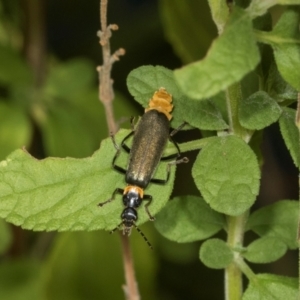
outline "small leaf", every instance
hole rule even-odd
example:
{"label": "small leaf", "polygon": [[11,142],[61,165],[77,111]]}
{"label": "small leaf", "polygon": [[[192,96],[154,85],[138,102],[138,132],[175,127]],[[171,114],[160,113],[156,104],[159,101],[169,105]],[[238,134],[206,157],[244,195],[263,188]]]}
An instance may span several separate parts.
{"label": "small leaf", "polygon": [[258,193],[259,187],[260,172],[255,155],[248,145],[241,139],[234,136],[226,136],[212,139],[200,152],[193,167],[192,172],[195,182],[198,188],[203,196],[205,201],[215,210],[229,215],[235,216],[241,214],[251,207],[255,200]]}
{"label": "small leaf", "polygon": [[287,251],[287,247],[285,243],[278,239],[274,237],[264,237],[259,239],[258,239],[253,242],[247,247],[247,251],[246,252],[242,254],[248,261],[255,263],[268,263],[273,262],[277,260],[283,256],[286,252]]}
{"label": "small leaf", "polygon": [[229,15],[229,7],[226,1],[224,0],[218,1],[214,0],[210,0],[208,1],[211,11],[212,17],[218,29],[218,33],[222,33],[224,27],[228,19]]}
{"label": "small leaf", "polygon": [[294,7],[295,8],[289,8],[284,12],[279,20],[275,26],[273,31],[269,33],[270,37],[270,44],[274,51],[274,55],[277,66],[279,71],[284,79],[293,87],[298,90],[300,90],[300,69],[296,67],[300,65],[300,61],[299,24],[300,18],[299,9]]}
{"label": "small leaf", "polygon": [[282,112],[280,107],[266,92],[262,91],[258,91],[250,96],[249,98],[243,100],[239,108],[239,120],[242,126],[248,129],[255,130],[259,130],[264,128],[277,121],[280,116]]}
{"label": "small leaf", "polygon": [[298,282],[297,278],[292,278],[270,274],[257,274],[254,280],[250,281],[249,285],[243,296],[242,300],[254,300],[259,299],[268,300],[297,299],[298,295]]}
{"label": "small leaf", "polygon": [[298,219],[299,209],[299,205],[297,201],[286,200],[282,200],[275,203],[262,208],[258,210],[251,214],[248,220],[247,227],[248,230],[252,230],[262,237],[274,237],[285,243],[291,249],[296,249],[298,246],[296,236],[297,238]]}
{"label": "small leaf", "polygon": [[18,107],[9,105],[3,102],[0,102],[0,155],[0,159],[4,159],[7,155],[16,149],[29,145],[31,141],[32,129],[29,119],[25,112],[19,109]]}
{"label": "small leaf", "polygon": [[194,61],[203,57],[211,42],[214,37],[217,34],[214,25],[211,21],[208,5],[204,2],[189,0],[181,1],[183,0],[164,0],[159,2],[160,13],[164,31],[168,40],[173,47],[177,55],[186,63]]}
{"label": "small leaf", "polygon": [[198,128],[202,130],[226,130],[229,126],[224,120],[221,113],[213,101],[209,100],[196,101],[186,98],[185,102],[182,97],[178,105],[178,109],[182,112],[183,119],[187,121],[191,126]]}
{"label": "small leaf", "polygon": [[[52,230],[67,231],[92,230],[105,229],[112,230],[121,221],[120,216],[123,209],[121,195],[116,195],[115,200],[102,207],[97,207],[98,203],[110,199],[114,190],[125,186],[124,176],[112,168],[112,161],[116,151],[110,139],[106,139],[101,144],[101,148],[90,157],[82,159],[67,158],[63,159],[51,157],[43,160],[37,160],[22,150],[15,151],[4,161],[0,162],[0,217],[4,218],[9,222],[27,229],[54,231]],[[149,209],[154,216],[167,202],[172,190],[175,168],[171,168],[171,176],[167,185],[150,184],[146,192],[154,197]],[[161,179],[166,177],[166,162],[161,162],[154,176]],[[138,225],[149,219],[143,203],[138,211],[139,215]],[[129,157],[123,150],[116,163],[125,168]],[[116,136],[116,140],[119,144],[129,131],[122,130]]]}
{"label": "small leaf", "polygon": [[225,221],[224,216],[214,211],[206,204],[202,198],[191,196],[186,196],[184,197],[178,197],[170,201],[166,207],[157,215],[155,226],[160,233],[165,237],[173,241],[183,243],[206,239],[216,233],[225,226]]}
{"label": "small leaf", "polygon": [[174,107],[172,113],[173,118],[171,123],[173,128],[175,128],[182,124],[185,120],[183,118],[181,109],[178,108],[178,101],[187,101],[178,87],[174,79],[174,76],[172,71],[161,66],[143,66],[136,69],[132,70],[129,74],[127,78],[127,83],[128,89],[131,94],[138,103],[140,103],[143,107],[147,107],[155,91],[162,87],[163,87],[172,95]]}
{"label": "small leaf", "polygon": [[287,108],[283,108],[283,112],[279,120],[280,130],[283,137],[285,143],[290,153],[294,163],[299,169],[300,165],[300,147],[299,143],[300,139],[299,131],[295,123],[296,111],[293,109],[286,107]]}
{"label": "small leaf", "polygon": [[233,253],[229,247],[223,240],[217,239],[210,239],[206,241],[201,245],[199,256],[200,254],[200,259],[207,267],[215,269],[221,269],[225,268],[232,262],[233,258]]}
{"label": "small leaf", "polygon": [[[250,18],[246,12],[235,6],[223,33],[214,41],[207,54],[203,60],[193,63],[175,71],[175,77],[182,91],[188,96],[194,99],[201,99],[208,98],[216,94],[225,89],[234,83],[240,80],[248,73],[256,67],[260,59],[257,45],[253,34],[252,23]],[[240,38],[247,35],[247,39]]]}
{"label": "small leaf", "polygon": [[266,85],[267,85],[267,90],[269,95],[278,102],[282,102],[286,100],[293,100],[297,99],[297,91],[284,80],[278,71],[276,66],[274,62],[270,68]]}
{"label": "small leaf", "polygon": [[247,9],[252,17],[253,18],[258,17],[256,16],[261,16],[267,13],[268,9],[278,4],[281,5],[300,5],[299,0],[269,0],[265,1],[257,0],[252,0],[248,9]]}

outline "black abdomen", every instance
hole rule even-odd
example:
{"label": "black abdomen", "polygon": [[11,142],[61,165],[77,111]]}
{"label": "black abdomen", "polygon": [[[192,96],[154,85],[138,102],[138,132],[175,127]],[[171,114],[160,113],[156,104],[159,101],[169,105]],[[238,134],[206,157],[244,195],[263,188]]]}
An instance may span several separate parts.
{"label": "black abdomen", "polygon": [[131,149],[129,161],[125,179],[128,184],[132,185],[136,185],[144,189],[145,189],[151,179],[163,153],[164,149],[169,137],[169,121],[165,114],[161,113],[156,110],[150,110],[144,114],[137,126],[137,127],[134,133],[133,143]]}

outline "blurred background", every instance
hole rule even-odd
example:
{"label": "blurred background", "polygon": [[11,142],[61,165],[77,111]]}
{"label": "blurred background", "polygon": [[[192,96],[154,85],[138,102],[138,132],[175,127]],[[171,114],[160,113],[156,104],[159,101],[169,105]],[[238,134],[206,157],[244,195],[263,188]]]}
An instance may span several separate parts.
{"label": "blurred background", "polygon": [[[36,157],[58,156],[87,157],[99,148],[100,141],[109,135],[102,106],[98,99],[97,75],[96,67],[102,63],[102,54],[96,34],[100,27],[99,12],[99,0],[43,0],[0,0],[0,158],[4,159],[12,151],[25,145],[29,152]],[[23,299],[124,299],[121,287],[124,281],[120,243],[118,234],[110,236],[107,232],[49,233],[37,233],[24,230],[1,221],[0,226],[0,299],[10,300]],[[126,55],[113,65],[112,76],[116,93],[114,104],[116,120],[120,122],[129,117],[143,114],[143,110],[130,96],[126,87],[126,77],[131,70],[142,65],[160,65],[172,69],[203,57],[212,41],[217,35],[217,31],[211,19],[207,2],[194,0],[110,0],[108,7],[108,23],[117,23],[120,29],[114,33],[111,42],[112,52],[121,47],[126,49]],[[153,253],[137,233],[133,232],[131,239],[139,288],[143,299],[179,300],[184,299],[224,299],[223,271],[207,269],[199,260],[199,243],[187,244],[177,244],[169,241],[158,234],[152,224],[147,223],[141,228],[154,247]],[[253,209],[284,199],[298,199],[297,171],[284,144],[276,123],[265,130],[261,147],[264,161],[260,195]],[[256,273],[269,272],[282,275],[297,276],[297,251],[289,251],[282,259],[272,264],[251,266]],[[190,174],[191,165],[179,166],[173,195],[198,194]],[[198,132],[182,133],[177,136],[179,142],[201,136]],[[272,10],[274,21],[280,13],[280,7]],[[255,238],[249,234],[246,238],[245,245]],[[191,162],[198,153],[188,153]],[[130,129],[129,121],[120,125]],[[220,233],[219,237],[226,238],[225,233]]]}

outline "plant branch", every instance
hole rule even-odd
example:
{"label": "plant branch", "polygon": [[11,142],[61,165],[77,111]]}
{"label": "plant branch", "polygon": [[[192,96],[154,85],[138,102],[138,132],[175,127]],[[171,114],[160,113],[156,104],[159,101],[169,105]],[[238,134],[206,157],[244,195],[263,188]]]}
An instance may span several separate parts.
{"label": "plant branch", "polygon": [[[100,16],[101,30],[96,33],[99,38],[99,42],[102,48],[103,61],[103,65],[96,67],[99,75],[99,100],[103,103],[109,132],[113,134],[117,132],[117,126],[114,118],[112,102],[114,98],[113,81],[111,78],[111,72],[113,63],[119,60],[120,56],[125,54],[125,50],[121,48],[111,54],[110,43],[110,39],[112,35],[112,31],[117,30],[118,26],[115,24],[107,25],[107,10],[108,0],[101,0],[100,5]],[[121,238],[124,268],[126,284],[123,288],[127,300],[139,300],[140,298],[135,277],[135,273],[131,253],[129,239],[127,235],[120,234]]]}
{"label": "plant branch", "polygon": [[123,289],[127,300],[140,300],[140,297],[137,284],[135,277],[135,273],[133,265],[133,261],[130,248],[129,237],[120,233],[121,236],[122,248],[124,267],[124,271],[127,285],[123,285]]}
{"label": "plant branch", "polygon": [[[240,254],[238,252],[234,252],[234,260],[225,270],[225,290],[226,300],[241,300],[243,292],[242,279],[242,273],[239,267],[235,261],[240,258]],[[248,211],[243,214],[239,216],[235,217],[229,216],[227,218],[228,229],[228,233],[227,242],[231,249],[238,248],[242,247],[246,221],[248,217],[249,212]]]}
{"label": "plant branch", "polygon": [[45,32],[44,11],[44,2],[37,0],[28,0],[22,3],[25,14],[24,39],[24,51],[27,61],[31,67],[34,75],[35,85],[38,89],[43,83],[45,78],[46,72],[45,62],[46,60]]}
{"label": "plant branch", "polygon": [[96,67],[99,75],[99,100],[103,103],[105,110],[106,118],[109,132],[114,134],[117,130],[117,126],[114,118],[113,109],[112,103],[114,98],[114,94],[112,86],[113,82],[111,78],[111,71],[113,63],[118,60],[120,56],[125,54],[125,50],[121,48],[116,51],[115,53],[111,54],[110,43],[110,39],[112,35],[112,31],[118,29],[118,26],[115,24],[107,25],[107,8],[108,0],[101,0],[100,5],[100,17],[101,29],[96,33],[99,38],[99,42],[102,48],[103,61],[103,65]]}

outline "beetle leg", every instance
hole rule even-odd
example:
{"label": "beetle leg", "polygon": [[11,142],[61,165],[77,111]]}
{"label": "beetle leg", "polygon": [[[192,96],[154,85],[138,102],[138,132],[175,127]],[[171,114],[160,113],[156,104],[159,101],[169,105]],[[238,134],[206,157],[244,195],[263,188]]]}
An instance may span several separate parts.
{"label": "beetle leg", "polygon": [[148,214],[150,221],[154,221],[155,219],[151,214],[148,207],[151,204],[152,200],[152,196],[150,195],[144,195],[143,200],[149,201],[145,204],[145,209],[147,214]]}
{"label": "beetle leg", "polygon": [[118,193],[123,194],[124,190],[119,188],[116,188],[111,197],[111,198],[105,201],[98,204],[98,206],[102,207],[103,206],[108,203],[114,200],[115,199],[115,195]]}

